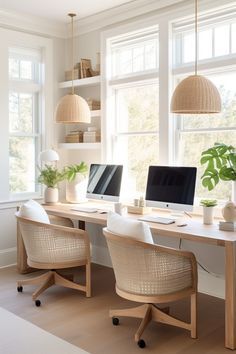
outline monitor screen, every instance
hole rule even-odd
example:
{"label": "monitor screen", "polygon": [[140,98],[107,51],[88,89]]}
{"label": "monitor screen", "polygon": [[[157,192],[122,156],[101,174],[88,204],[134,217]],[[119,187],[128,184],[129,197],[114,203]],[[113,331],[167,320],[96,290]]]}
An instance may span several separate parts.
{"label": "monitor screen", "polygon": [[119,201],[120,192],[123,167],[122,165],[93,164],[91,164],[90,168],[88,184],[86,196],[87,198],[100,199],[110,201],[115,201],[113,202]]}
{"label": "monitor screen", "polygon": [[196,175],[197,167],[180,167],[158,166],[149,166],[148,178],[147,182],[146,191],[146,196],[147,206],[174,209],[187,211],[192,209],[194,198]]}

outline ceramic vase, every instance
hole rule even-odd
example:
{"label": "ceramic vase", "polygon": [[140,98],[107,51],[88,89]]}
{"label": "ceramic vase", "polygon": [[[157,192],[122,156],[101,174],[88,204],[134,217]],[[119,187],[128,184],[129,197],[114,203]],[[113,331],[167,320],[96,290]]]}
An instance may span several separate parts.
{"label": "ceramic vase", "polygon": [[226,222],[235,222],[236,220],[236,204],[234,202],[230,201],[228,201],[225,205],[223,209],[222,208],[222,212],[223,218],[224,218]]}
{"label": "ceramic vase", "polygon": [[209,207],[203,206],[203,223],[207,225],[213,224],[213,217],[214,207]]}
{"label": "ceramic vase", "polygon": [[83,174],[79,173],[77,173],[74,181],[70,182],[67,181],[66,184],[66,200],[71,203],[77,203],[84,202],[86,199],[86,192],[87,184],[88,180],[87,179]]}
{"label": "ceramic vase", "polygon": [[59,199],[59,195],[58,188],[55,188],[47,187],[44,192],[44,200],[46,204],[52,204],[57,203]]}

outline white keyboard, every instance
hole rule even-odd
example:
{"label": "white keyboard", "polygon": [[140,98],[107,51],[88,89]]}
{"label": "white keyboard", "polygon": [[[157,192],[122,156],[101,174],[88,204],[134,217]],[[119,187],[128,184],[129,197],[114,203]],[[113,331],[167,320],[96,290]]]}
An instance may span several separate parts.
{"label": "white keyboard", "polygon": [[73,207],[75,208],[71,208],[71,210],[76,211],[87,213],[94,213],[98,212],[98,209],[97,208],[81,207]]}
{"label": "white keyboard", "polygon": [[148,216],[144,216],[140,218],[139,219],[139,220],[144,221],[157,223],[164,224],[171,224],[175,222],[176,221],[170,218],[154,216],[150,216],[146,215]]}

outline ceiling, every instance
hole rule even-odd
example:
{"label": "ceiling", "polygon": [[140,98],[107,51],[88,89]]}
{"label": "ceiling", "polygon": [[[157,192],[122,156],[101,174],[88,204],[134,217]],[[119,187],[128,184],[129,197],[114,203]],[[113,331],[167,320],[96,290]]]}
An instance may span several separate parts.
{"label": "ceiling", "polygon": [[48,20],[63,22],[68,22],[67,14],[70,12],[75,12],[78,16],[78,18],[82,18],[122,5],[122,4],[135,2],[136,0],[72,0],[39,0],[41,1],[33,0],[0,0],[0,10],[10,11],[37,16],[39,16]]}

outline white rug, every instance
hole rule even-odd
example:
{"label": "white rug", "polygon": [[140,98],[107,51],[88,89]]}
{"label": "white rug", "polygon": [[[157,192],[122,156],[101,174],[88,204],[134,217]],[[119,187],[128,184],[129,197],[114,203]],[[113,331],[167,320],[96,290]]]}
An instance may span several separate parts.
{"label": "white rug", "polygon": [[0,353],[3,354],[89,354],[89,353],[47,332],[25,320],[2,308],[0,308]]}

